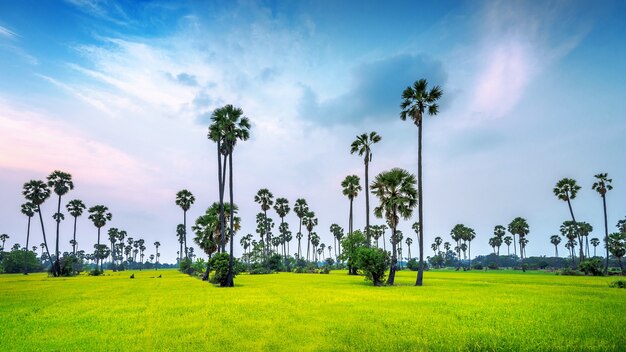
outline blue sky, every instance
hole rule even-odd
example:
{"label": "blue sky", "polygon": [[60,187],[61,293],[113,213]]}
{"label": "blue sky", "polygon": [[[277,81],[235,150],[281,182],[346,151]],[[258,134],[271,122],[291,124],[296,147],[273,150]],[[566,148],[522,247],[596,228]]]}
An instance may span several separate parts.
{"label": "blue sky", "polygon": [[[398,118],[402,89],[421,77],[444,88],[440,114],[425,121],[425,227],[427,248],[437,234],[449,241],[449,230],[458,222],[477,229],[473,253],[489,253],[487,242],[496,224],[506,225],[516,216],[526,217],[530,224],[528,255],[552,254],[549,237],[568,216],[566,205],[551,195],[554,184],[562,177],[576,178],[583,188],[573,205],[577,217],[594,225],[594,236],[602,237],[601,202],[591,189],[594,173],[609,172],[615,187],[608,197],[610,227],[624,216],[626,170],[624,152],[626,79],[625,6],[623,2],[446,1],[420,2],[409,1],[133,2],[74,0],[69,1],[0,1],[0,114],[0,231],[23,243],[26,220],[19,212],[22,184],[31,179],[43,179],[55,168],[72,173],[76,187],[66,198],[82,198],[88,205],[107,204],[115,216],[110,225],[127,230],[134,237],[164,243],[163,260],[173,260],[177,247],[174,233],[183,213],[174,204],[175,192],[185,187],[198,197],[189,217],[193,219],[217,198],[214,147],[206,138],[207,117],[212,110],[230,102],[241,107],[253,123],[252,139],[239,145],[235,155],[235,200],[241,208],[243,234],[254,233],[254,216],[259,210],[252,197],[259,188],[269,188],[276,197],[306,198],[321,222],[317,230],[326,244],[332,242],[328,229],[331,223],[347,224],[348,202],[340,191],[340,181],[348,174],[364,175],[361,159],[348,153],[355,135],[375,130],[384,138],[375,148],[371,175],[398,166],[416,172],[416,128]],[[91,248],[97,233],[85,216],[79,220],[78,241],[81,248]],[[356,198],[355,226],[364,226],[364,196]],[[72,222],[62,223],[62,240],[68,250]],[[52,229],[52,200],[43,207]],[[413,219],[401,225],[406,237]],[[291,213],[288,218],[294,231],[297,218]],[[35,244],[42,236],[34,229]]]}

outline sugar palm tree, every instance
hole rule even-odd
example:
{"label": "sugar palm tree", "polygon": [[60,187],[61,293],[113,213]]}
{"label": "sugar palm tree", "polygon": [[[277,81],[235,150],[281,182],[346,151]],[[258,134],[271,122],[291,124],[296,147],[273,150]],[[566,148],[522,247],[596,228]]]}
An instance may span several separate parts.
{"label": "sugar palm tree", "polygon": [[[564,178],[559,180],[553,190],[553,192],[558,199],[562,200],[567,202],[570,213],[574,226],[577,227],[577,223],[573,212],[571,204],[571,200],[576,198],[577,193],[581,187],[577,185],[576,181],[574,179]],[[584,260],[584,254],[582,246],[580,248],[580,261]],[[581,242],[580,236],[578,233],[579,242]]]}
{"label": "sugar palm tree", "polygon": [[558,257],[558,245],[559,245],[561,241],[561,237],[557,235],[553,235],[550,237],[550,241],[555,247],[555,257]]}
{"label": "sugar palm tree", "polygon": [[610,253],[617,258],[622,273],[624,273],[624,270],[621,259],[626,255],[626,232],[621,232],[619,233],[613,233],[609,235],[609,240],[608,244]]}
{"label": "sugar palm tree", "polygon": [[596,257],[596,247],[600,244],[600,240],[597,238],[592,238],[590,241],[591,244],[594,248],[594,257]]}
{"label": "sugar palm tree", "polygon": [[[56,170],[51,173],[47,178],[47,184],[54,192],[58,197],[57,214],[61,214],[61,197],[74,188],[71,176],[71,174]],[[60,215],[56,217],[56,229],[55,262],[53,268],[53,272],[54,276],[61,276],[59,241],[59,236],[60,222],[62,218]]]}
{"label": "sugar palm tree", "polygon": [[[423,116],[426,113],[431,116],[437,116],[439,109],[437,102],[441,97],[443,93],[439,86],[435,86],[429,90],[427,80],[421,79],[414,82],[413,86],[407,87],[402,94],[402,98],[400,118],[404,121],[409,117],[418,128],[418,162],[417,191],[419,196],[418,203],[418,221],[421,225],[420,230],[420,234],[418,240],[418,244],[420,248],[420,264],[422,263],[423,251],[423,203],[422,180],[422,144]],[[418,272],[417,285],[422,286],[423,271],[422,264],[421,264]]]}
{"label": "sugar palm tree", "polygon": [[183,221],[184,231],[183,238],[185,259],[188,259],[187,240],[186,233],[187,235],[186,218],[186,213],[195,202],[195,198],[193,194],[189,191],[184,189],[176,193],[176,199],[175,201],[176,205],[180,206],[183,211],[184,217],[184,223]]}
{"label": "sugar palm tree", "polygon": [[523,272],[525,272],[524,261],[524,255],[525,239],[529,232],[529,226],[525,218],[517,217],[511,221],[511,222],[508,226],[508,231],[514,235],[519,235],[520,250],[520,254],[522,269]]}
{"label": "sugar palm tree", "polygon": [[50,190],[45,182],[37,180],[31,180],[23,185],[23,194],[27,200],[34,204],[37,208],[37,212],[39,215],[42,232],[45,248],[50,266],[53,267],[52,259],[47,242],[43,220],[40,207],[50,196]]}
{"label": "sugar palm tree", "polygon": [[372,160],[371,146],[376,143],[380,142],[381,136],[374,131],[369,133],[369,135],[365,133],[358,136],[356,138],[352,143],[350,152],[351,154],[358,153],[358,155],[364,157],[365,173],[365,187],[366,209],[366,231],[367,245],[370,246],[371,239],[369,217],[370,213],[369,200],[369,164]]}
{"label": "sugar palm tree", "polygon": [[298,258],[301,258],[302,254],[301,249],[301,240],[303,236],[301,231],[302,227],[303,218],[307,213],[309,209],[306,200],[302,198],[296,200],[294,207],[294,212],[298,216],[299,220],[299,227],[298,234],[295,235],[298,240]]}
{"label": "sugar palm tree", "polygon": [[468,251],[469,265],[470,270],[471,268],[471,241],[475,239],[476,235],[474,229],[467,227],[463,237],[464,239],[468,244]]}
{"label": "sugar palm tree", "polygon": [[[605,237],[604,241],[606,246],[605,275],[608,275],[609,251],[608,245],[606,245],[608,242],[608,222],[607,218],[606,197],[606,193],[612,189],[612,179],[609,179],[607,173],[600,173],[595,175],[596,181],[592,184],[592,189],[598,192],[602,199],[603,203],[604,221],[605,233]],[[594,257],[595,255],[595,245],[594,247]]]}
{"label": "sugar palm tree", "polygon": [[343,195],[347,196],[350,202],[349,215],[349,223],[348,230],[349,236],[353,231],[353,201],[354,199],[362,189],[360,185],[360,178],[355,175],[349,175],[341,182],[342,190]]}
{"label": "sugar palm tree", "polygon": [[185,225],[183,224],[178,224],[176,230],[177,237],[180,247],[180,249],[178,255],[178,259],[179,263],[181,263],[183,258],[183,246],[185,235]]}
{"label": "sugar palm tree", "polygon": [[[78,199],[75,199],[70,201],[66,204],[66,208],[69,214],[74,217],[73,236],[74,243],[76,243],[76,234],[77,218],[82,215],[86,207],[82,201]],[[76,248],[73,244],[73,254],[76,255]]]}
{"label": "sugar palm tree", "polygon": [[[103,205],[96,205],[88,209],[88,213],[90,214],[88,218],[92,221],[97,230],[98,237],[97,238],[97,248],[101,247],[100,246],[100,231],[102,227],[106,225],[106,222],[112,220],[112,214],[109,212],[107,207]],[[97,259],[100,263],[100,269],[102,272],[102,259],[99,255]]]}
{"label": "sugar palm tree", "polygon": [[119,230],[118,228],[112,227],[107,232],[108,236],[111,246],[111,253],[110,251],[111,257],[111,262],[114,263],[115,253],[114,248],[118,238]]}
{"label": "sugar palm tree", "polygon": [[[589,243],[588,238],[589,234],[593,231],[593,226],[586,222],[579,222],[578,225],[577,223],[580,237],[585,239],[586,248],[587,256],[588,257],[590,256],[589,247]],[[581,247],[583,247],[583,243],[581,243]]]}
{"label": "sugar palm tree", "polygon": [[411,245],[413,241],[410,237],[407,237],[405,241],[406,245],[407,243],[408,251],[408,255],[409,261],[412,258],[411,253]]}
{"label": "sugar palm tree", "polygon": [[[25,248],[24,265],[24,275],[28,274],[27,267],[27,257],[30,229],[31,219],[37,211],[36,206],[31,202],[27,202],[21,205],[21,213],[26,216],[27,216],[28,220],[27,229],[27,235]],[[3,251],[4,249],[4,239],[3,241]]]}
{"label": "sugar palm tree", "polygon": [[0,252],[4,252],[5,250],[5,244],[6,240],[10,238],[10,236],[8,234],[4,233],[0,235],[0,241],[2,241],[2,247],[0,251]]}
{"label": "sugar palm tree", "polygon": [[[271,209],[271,208],[274,203],[274,197],[272,193],[267,189],[263,188],[258,191],[253,200],[260,205],[264,215],[263,216],[264,219],[262,223],[266,225],[262,229],[261,237],[263,238],[269,232],[267,216],[267,210]],[[268,270],[269,272],[269,260],[266,259],[269,255],[270,244],[268,240],[265,247],[266,262],[267,262]]]}
{"label": "sugar palm tree", "polygon": [[[392,239],[396,237],[397,227],[401,218],[407,220],[411,217],[413,210],[417,205],[417,190],[415,189],[416,177],[405,170],[399,168],[395,168],[388,171],[382,172],[376,176],[371,186],[372,192],[379,200],[379,205],[374,209],[374,213],[377,218],[385,218],[390,225],[392,230]],[[397,260],[396,246],[392,246],[392,258],[389,276],[387,282],[388,285],[393,285],[394,283]],[[423,257],[422,248],[420,248],[420,273],[423,268]],[[415,284],[422,284],[420,274],[418,274],[418,282]]]}
{"label": "sugar palm tree", "polygon": [[510,254],[510,246],[513,242],[513,240],[511,236],[507,236],[503,237],[503,239],[504,242],[507,246],[507,256],[511,255]]}
{"label": "sugar palm tree", "polygon": [[382,228],[379,226],[381,225],[372,225],[371,228],[371,235],[376,242],[376,248],[379,248],[379,240],[382,234]]}
{"label": "sugar palm tree", "polygon": [[330,231],[332,234],[335,241],[336,241],[335,246],[335,258],[337,262],[340,255],[341,257],[341,242],[344,236],[344,229],[340,226],[337,224],[332,224],[330,227]]}
{"label": "sugar palm tree", "polygon": [[303,223],[305,226],[308,232],[307,251],[307,261],[309,261],[309,249],[312,243],[311,241],[312,237],[312,232],[314,228],[314,227],[318,225],[318,220],[315,216],[315,212],[309,210],[303,218]]}
{"label": "sugar palm tree", "polygon": [[288,231],[288,228],[285,228],[284,217],[289,213],[290,209],[288,200],[285,198],[277,198],[274,207],[274,209],[277,213],[281,219],[281,223],[279,227],[279,230],[283,239],[282,243],[283,247],[283,255],[285,258],[286,254],[284,236],[285,231]]}

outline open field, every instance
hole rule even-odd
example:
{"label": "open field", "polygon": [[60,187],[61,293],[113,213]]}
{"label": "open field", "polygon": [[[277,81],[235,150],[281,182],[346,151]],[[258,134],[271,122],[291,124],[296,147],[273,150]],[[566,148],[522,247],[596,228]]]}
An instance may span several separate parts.
{"label": "open field", "polygon": [[[426,286],[419,288],[411,285],[416,277],[414,272],[398,272],[397,287],[372,287],[360,277],[349,276],[339,270],[328,275],[306,274],[240,275],[236,280],[236,289],[219,288],[171,270],[135,272],[135,280],[129,279],[130,272],[116,273],[101,277],[48,278],[45,274],[17,275],[0,275],[0,351],[142,350],[179,351],[212,350],[246,351],[253,350],[326,350],[330,351],[369,350],[534,350],[539,351],[562,350],[624,350],[626,346],[626,290],[608,288],[608,282],[614,278],[582,277],[564,277],[546,273],[492,272],[426,272]],[[163,278],[150,278],[162,274]]]}

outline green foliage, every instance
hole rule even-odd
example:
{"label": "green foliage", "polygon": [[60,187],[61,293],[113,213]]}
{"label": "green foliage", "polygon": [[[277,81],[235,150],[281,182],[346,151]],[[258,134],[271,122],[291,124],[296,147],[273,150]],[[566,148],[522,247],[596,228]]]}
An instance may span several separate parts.
{"label": "green foliage", "polygon": [[179,264],[179,271],[185,273],[186,273],[191,275],[193,273],[192,262],[189,258],[184,258]]}
{"label": "green foliage", "polygon": [[96,268],[94,269],[93,269],[87,274],[90,276],[99,276],[104,275],[104,272]]}
{"label": "green foliage", "polygon": [[356,267],[364,272],[367,279],[372,281],[375,286],[381,286],[385,280],[385,273],[391,262],[391,258],[389,257],[389,253],[379,248],[365,247],[359,247],[356,252],[355,263]]}
{"label": "green foliage", "polygon": [[7,252],[1,253],[0,258],[1,258],[0,265],[4,273],[20,273],[24,272],[24,259],[26,261],[28,272],[35,272],[42,271],[42,267],[41,263],[34,252],[29,251],[25,254],[24,250],[20,249]]}
{"label": "green foliage", "polygon": [[360,230],[356,230],[351,234],[345,236],[341,242],[342,246],[342,252],[339,259],[346,261],[349,268],[356,268],[356,264],[355,262],[358,249],[367,245],[367,241],[365,236]]}
{"label": "green foliage", "polygon": [[474,263],[472,266],[473,269],[476,270],[483,270],[484,267],[483,266],[481,263]]}
{"label": "green foliage", "polygon": [[556,272],[557,275],[568,276],[580,276],[584,275],[584,273],[580,271],[569,268],[566,267],[561,270]]}
{"label": "green foliage", "polygon": [[585,260],[579,265],[579,269],[587,275],[598,276],[603,276],[604,266],[602,261],[599,257]]}
{"label": "green foliage", "polygon": [[200,258],[197,258],[191,265],[191,269],[192,273],[196,276],[204,274],[205,271],[207,267],[207,263],[204,259]]}
{"label": "green foliage", "polygon": [[626,288],[626,280],[620,279],[621,280],[616,280],[610,283],[609,286],[609,287],[614,288]]}
{"label": "green foliage", "polygon": [[[213,277],[210,278],[210,282],[217,284],[223,287],[227,286],[228,282],[228,275],[229,259],[230,257],[228,253],[217,253],[210,259],[209,264],[214,273]],[[233,279],[239,272],[236,270],[242,266],[234,264],[238,259],[234,259],[233,268]]]}
{"label": "green foliage", "polygon": [[418,271],[419,267],[419,262],[416,258],[412,258],[408,260],[407,264],[407,268],[412,271]]}

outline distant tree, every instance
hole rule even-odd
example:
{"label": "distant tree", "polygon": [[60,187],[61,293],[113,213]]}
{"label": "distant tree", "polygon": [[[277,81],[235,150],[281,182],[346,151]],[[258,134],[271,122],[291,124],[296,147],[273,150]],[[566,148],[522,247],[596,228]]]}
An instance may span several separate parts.
{"label": "distant tree", "polygon": [[579,234],[582,241],[582,237],[583,238],[585,239],[585,243],[580,242],[581,248],[584,244],[586,246],[586,250],[587,256],[588,258],[590,255],[589,247],[589,243],[588,239],[589,235],[593,230],[593,226],[586,222],[580,222],[576,225],[578,225]]}
{"label": "distant tree", "polygon": [[362,189],[360,185],[360,178],[355,175],[348,175],[341,183],[343,190],[343,195],[347,196],[350,202],[348,228],[348,234],[352,233],[353,229],[353,201],[354,199]]}
{"label": "distant tree", "polygon": [[180,250],[178,252],[178,259],[179,263],[182,262],[183,258],[183,246],[185,239],[185,225],[183,224],[178,224],[176,230],[176,232],[178,240],[180,246]]}
{"label": "distant tree", "polygon": [[341,254],[340,259],[346,262],[348,267],[348,275],[357,275],[358,266],[357,265],[357,253],[359,248],[366,247],[366,243],[367,241],[365,235],[359,230],[355,230],[351,235],[349,234],[344,237],[341,242],[341,245],[343,249]]}
{"label": "distant tree", "polygon": [[[375,216],[378,218],[385,218],[390,225],[392,230],[392,237],[395,238],[398,225],[401,217],[408,220],[411,217],[413,210],[417,205],[417,198],[418,194],[415,185],[416,181],[415,176],[404,170],[399,168],[395,168],[381,173],[376,176],[372,185],[372,192],[379,200],[379,206],[374,209]],[[387,285],[393,285],[394,283],[397,260],[396,246],[392,246],[392,256],[389,276],[387,280]],[[423,252],[421,246],[423,242],[420,243],[420,273],[423,269]],[[421,284],[421,278],[418,273],[418,282],[415,284]]]}
{"label": "distant tree", "polygon": [[466,228],[463,235],[463,239],[467,242],[468,246],[468,248],[469,268],[471,268],[471,241],[475,239],[476,235],[474,229],[467,227]]}
{"label": "distant tree", "polygon": [[423,279],[423,224],[423,202],[422,179],[422,141],[423,115],[426,113],[431,116],[437,115],[439,110],[437,102],[441,97],[443,92],[439,86],[435,86],[429,90],[427,80],[421,79],[414,82],[413,87],[408,87],[403,91],[400,118],[404,121],[409,117],[418,128],[418,164],[417,187],[417,194],[419,195],[418,204],[418,221],[420,224],[420,232],[418,238],[420,265],[416,282],[416,286],[421,286]]}
{"label": "distant tree", "polygon": [[339,248],[339,255],[341,255],[341,242],[344,235],[344,229],[340,226],[337,224],[332,224],[330,227],[330,231],[332,234],[336,244],[335,247],[335,258],[338,262],[338,259],[337,248]]}
{"label": "distant tree", "polygon": [[[408,258],[410,259],[412,258],[411,253],[411,249],[410,247],[413,242],[413,240],[409,237],[407,237],[405,241],[406,245],[407,243],[408,251]],[[440,236],[439,239],[441,239]]]}
{"label": "distant tree", "polygon": [[5,244],[6,240],[10,238],[10,236],[8,234],[4,233],[0,235],[0,241],[2,241],[2,250],[1,248],[0,252],[4,252],[5,250]]}
{"label": "distant tree", "polygon": [[54,192],[58,197],[57,216],[55,217],[56,223],[56,234],[55,257],[55,261],[53,267],[53,273],[55,277],[61,275],[60,255],[59,246],[59,236],[60,222],[63,218],[61,214],[61,197],[74,188],[71,175],[68,173],[56,170],[51,173],[47,178],[47,184]]}
{"label": "distant tree", "polygon": [[40,207],[50,196],[50,190],[45,182],[37,180],[31,180],[23,185],[23,194],[27,200],[34,204],[37,208],[37,212],[39,215],[42,231],[44,241],[44,245],[49,263],[52,268],[52,264],[53,265],[47,242],[43,220]]}
{"label": "distant tree", "polygon": [[[592,184],[592,189],[598,192],[602,199],[603,205],[604,218],[605,236],[604,240],[606,249],[606,256],[604,272],[608,276],[609,254],[609,249],[607,244],[608,242],[608,222],[607,218],[606,197],[606,193],[612,189],[612,179],[609,179],[607,173],[599,173],[594,176],[597,181]],[[595,255],[595,247],[598,245],[594,245],[594,257]]]}
{"label": "distant tree", "polygon": [[311,244],[311,235],[314,228],[314,227],[318,225],[318,220],[315,216],[315,213],[312,211],[308,211],[304,217],[303,218],[303,223],[305,226],[308,232],[307,255],[307,261],[309,261],[309,248]]}
{"label": "distant tree", "polygon": [[302,198],[296,200],[294,207],[294,212],[298,216],[299,220],[299,229],[297,234],[295,235],[298,240],[298,258],[302,258],[301,245],[301,240],[303,236],[301,231],[302,229],[302,224],[303,220],[309,209],[306,200]]}
{"label": "distant tree", "polygon": [[511,236],[505,236],[503,239],[504,242],[507,246],[507,256],[511,255],[510,254],[510,246],[513,242],[513,240]]}
{"label": "distant tree", "polygon": [[[27,275],[28,273],[28,268],[27,264],[28,260],[28,245],[29,241],[30,229],[31,219],[37,211],[37,207],[31,202],[27,202],[21,205],[21,213],[26,216],[27,216],[28,220],[27,229],[27,235],[25,247],[24,260],[24,274]],[[5,239],[3,239],[2,251],[4,251],[4,243]],[[36,250],[36,246],[34,251]]]}
{"label": "distant tree", "polygon": [[185,189],[183,189],[176,194],[176,199],[175,201],[176,205],[180,206],[183,211],[184,217],[183,216],[184,223],[183,221],[184,231],[183,238],[185,259],[188,259],[187,244],[187,240],[186,233],[187,235],[186,217],[186,213],[195,202],[195,198],[193,194],[189,191]]}
{"label": "distant tree", "polygon": [[[576,181],[574,179],[564,178],[559,180],[553,190],[553,192],[558,199],[567,202],[569,210],[572,220],[574,227],[578,227],[572,208],[571,204],[571,200],[576,198],[577,193],[581,187],[577,185]],[[582,246],[580,248],[580,262],[584,261],[584,254]],[[577,234],[579,239],[579,243],[583,243],[582,242],[580,235],[577,230]]]}
{"label": "distant tree", "polygon": [[283,246],[282,250],[284,259],[286,257],[286,253],[284,237],[285,237],[283,233],[286,230],[284,224],[284,217],[289,213],[290,209],[288,201],[286,198],[277,198],[274,207],[274,209],[277,213],[281,219],[281,223],[279,229],[281,233],[281,237],[283,238],[282,244]]}
{"label": "distant tree", "polygon": [[156,251],[156,257],[155,270],[158,270],[159,258],[160,257],[159,248],[161,245],[159,241],[155,241],[154,244]]}
{"label": "distant tree", "polygon": [[558,257],[558,245],[559,245],[561,241],[561,237],[557,235],[553,235],[550,237],[550,241],[555,247],[555,257]]}
{"label": "distant tree", "polygon": [[[100,248],[100,231],[102,227],[106,225],[106,222],[112,220],[112,214],[109,212],[107,207],[103,205],[97,205],[88,209],[89,215],[88,219],[92,221],[94,225],[97,229],[97,243],[96,252],[103,255],[102,248]],[[100,271],[102,271],[102,259],[98,256],[97,258],[100,263]]]}
{"label": "distant tree", "polygon": [[76,240],[76,232],[77,218],[81,216],[86,207],[82,201],[78,199],[75,199],[70,201],[66,204],[66,208],[69,214],[74,217],[73,236],[73,240],[74,242],[72,250],[74,255],[76,254],[76,246],[75,248]]}
{"label": "distant tree", "polygon": [[109,229],[107,233],[111,246],[111,253],[110,251],[111,257],[111,262],[115,265],[114,261],[115,253],[114,254],[115,243],[117,242],[119,231],[119,229],[113,227]]}
{"label": "distant tree", "polygon": [[600,240],[597,238],[592,238],[590,241],[591,244],[594,248],[594,257],[596,257],[596,247],[600,244]]}
{"label": "distant tree", "polygon": [[626,232],[619,233],[613,233],[609,235],[609,250],[611,254],[617,258],[622,273],[624,274],[624,270],[621,259],[626,255]]}
{"label": "distant tree", "polygon": [[626,219],[623,219],[618,221],[616,226],[618,229],[620,233],[626,233]]}
{"label": "distant tree", "polygon": [[380,142],[381,138],[375,131],[359,135],[352,143],[350,152],[351,154],[358,153],[359,156],[364,156],[365,174],[365,187],[366,209],[366,236],[369,247],[371,240],[371,229],[369,219],[370,212],[369,201],[369,163],[371,162],[372,158],[371,146],[376,143]]}
{"label": "distant tree", "polygon": [[520,254],[522,269],[523,272],[525,272],[524,259],[524,250],[526,242],[525,239],[529,232],[529,227],[526,219],[519,217],[515,217],[508,226],[508,231],[513,234],[519,236],[520,250]]}
{"label": "distant tree", "polygon": [[[265,226],[262,230],[261,236],[264,237],[269,231],[268,225],[267,210],[271,209],[274,202],[274,196],[269,190],[264,188],[259,190],[255,196],[254,201],[260,205],[263,212],[264,222]],[[270,245],[268,240],[265,249],[266,263],[268,267],[269,272],[269,260],[266,259],[269,257],[269,251]]]}

